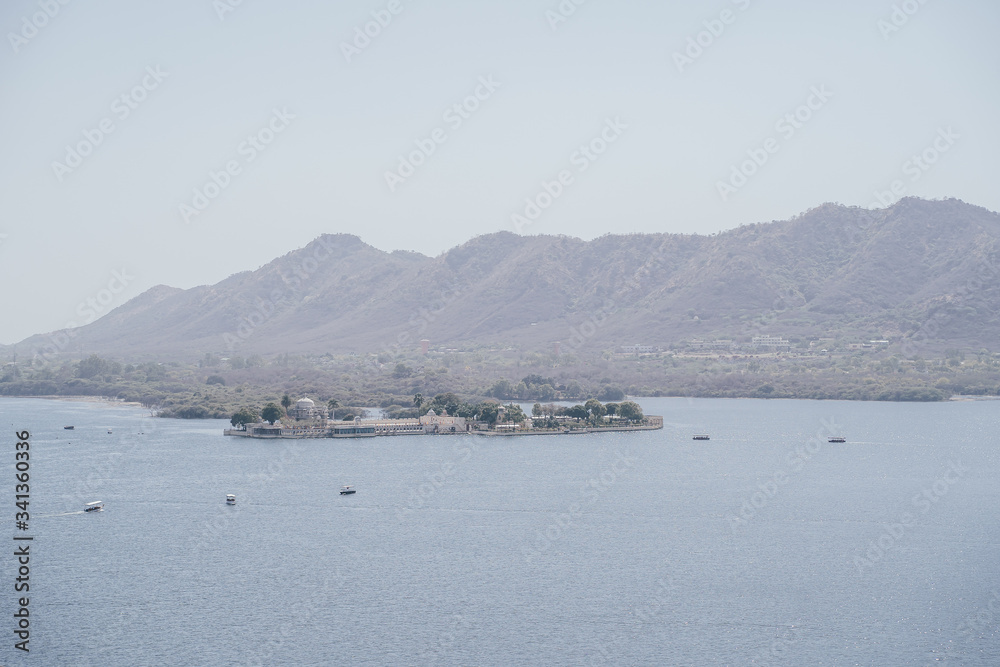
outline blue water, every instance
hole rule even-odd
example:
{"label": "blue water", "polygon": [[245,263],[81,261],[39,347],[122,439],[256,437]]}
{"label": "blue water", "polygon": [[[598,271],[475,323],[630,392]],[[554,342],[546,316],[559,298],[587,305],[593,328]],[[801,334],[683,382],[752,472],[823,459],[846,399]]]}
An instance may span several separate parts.
{"label": "blue water", "polygon": [[[940,665],[1000,665],[1000,456],[997,433],[1000,401],[905,404],[795,401],[643,399],[645,412],[665,415],[664,431],[528,438],[402,437],[361,440],[260,441],[223,437],[224,421],[154,420],[142,409],[28,399],[0,401],[4,466],[0,525],[14,542],[14,443],[13,430],[31,431],[31,653],[15,651],[11,619],[15,609],[13,546],[0,551],[0,665]],[[85,501],[104,500],[103,513],[81,514]],[[356,484],[356,496],[339,496],[343,484]],[[828,435],[845,435],[846,444],[827,444]],[[709,443],[690,440],[701,431],[712,435]],[[225,506],[225,493],[237,494],[237,506]]]}

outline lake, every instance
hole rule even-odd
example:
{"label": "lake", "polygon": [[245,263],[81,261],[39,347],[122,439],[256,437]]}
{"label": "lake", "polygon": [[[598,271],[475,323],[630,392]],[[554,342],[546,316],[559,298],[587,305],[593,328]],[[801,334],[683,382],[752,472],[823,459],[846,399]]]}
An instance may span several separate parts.
{"label": "lake", "polygon": [[[133,407],[32,399],[0,399],[7,481],[0,483],[9,546],[0,557],[0,606],[7,621],[0,653],[2,665],[999,665],[1000,661],[1000,469],[998,400],[911,404],[776,400],[638,399],[647,413],[665,416],[663,431],[513,438],[457,436],[267,441],[222,436],[225,420],[165,421]],[[15,535],[30,535],[30,654],[16,650],[11,620],[17,609]],[[15,528],[15,430],[30,430],[30,529]],[[83,504],[102,499],[106,511],[83,514]],[[356,485],[355,496],[338,495],[344,484]],[[692,441],[694,433],[709,433],[711,441]]]}

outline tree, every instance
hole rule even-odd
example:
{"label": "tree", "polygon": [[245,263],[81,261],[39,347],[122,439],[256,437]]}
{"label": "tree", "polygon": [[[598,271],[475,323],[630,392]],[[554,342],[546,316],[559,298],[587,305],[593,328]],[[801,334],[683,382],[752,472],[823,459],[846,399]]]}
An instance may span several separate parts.
{"label": "tree", "polygon": [[398,363],[395,367],[393,373],[393,377],[400,379],[406,378],[410,377],[413,373],[413,369],[404,363]]}
{"label": "tree", "polygon": [[340,405],[337,399],[332,398],[328,401],[327,405],[330,412],[330,419],[335,419],[335,409]]}
{"label": "tree", "polygon": [[231,419],[231,423],[233,427],[241,427],[246,431],[246,424],[250,423],[254,423],[260,420],[260,417],[256,409],[251,407],[243,407],[233,415]]}
{"label": "tree", "polygon": [[282,416],[282,410],[278,405],[272,402],[268,402],[261,411],[261,418],[272,425]]}
{"label": "tree", "polygon": [[604,401],[617,401],[625,398],[625,393],[621,388],[612,386],[605,386],[602,390],[598,397]]}
{"label": "tree", "polygon": [[206,380],[206,385],[213,385],[213,384],[225,386],[226,382],[222,376],[218,375],[210,375]]}
{"label": "tree", "polygon": [[415,407],[419,410],[421,408],[423,401],[423,397],[421,393],[416,393],[413,398],[413,403]]}
{"label": "tree", "polygon": [[526,417],[521,407],[518,405],[512,403],[504,407],[505,411],[504,422],[522,423],[525,421]]}
{"label": "tree", "polygon": [[619,404],[615,403],[606,403],[604,406],[606,414],[610,416],[618,413]]}
{"label": "tree", "polygon": [[477,418],[488,423],[490,425],[496,424],[499,414],[499,405],[491,402],[482,402],[477,407]]}
{"label": "tree", "polygon": [[641,407],[636,403],[632,401],[623,401],[618,408],[618,412],[622,418],[628,421],[641,421],[644,417]]}
{"label": "tree", "polygon": [[543,409],[541,403],[535,403],[532,408],[532,417],[539,417],[543,416]]}
{"label": "tree", "polygon": [[98,375],[104,374],[108,372],[108,362],[94,353],[86,359],[79,362],[76,374],[79,378],[90,379]]}
{"label": "tree", "polygon": [[589,413],[595,418],[595,421],[600,421],[606,413],[604,406],[596,399],[591,398],[587,400],[584,406]]}
{"label": "tree", "polygon": [[565,414],[570,417],[579,420],[586,420],[590,413],[583,405],[575,405],[566,409]]}
{"label": "tree", "polygon": [[286,413],[292,402],[290,397],[287,393],[282,397],[280,402]]}

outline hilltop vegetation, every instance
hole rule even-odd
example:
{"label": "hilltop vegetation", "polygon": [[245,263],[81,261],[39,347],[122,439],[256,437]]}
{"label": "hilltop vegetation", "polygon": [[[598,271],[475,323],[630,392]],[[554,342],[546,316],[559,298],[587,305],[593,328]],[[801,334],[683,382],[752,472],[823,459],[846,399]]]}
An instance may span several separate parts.
{"label": "hilltop vegetation", "polygon": [[680,352],[641,356],[604,355],[592,360],[568,355],[548,356],[509,350],[401,356],[378,355],[235,357],[225,361],[210,355],[194,365],[177,362],[129,364],[94,356],[57,365],[8,367],[0,380],[0,395],[85,395],[113,397],[141,403],[162,416],[189,418],[229,418],[240,408],[280,401],[285,393],[296,399],[305,395],[322,404],[336,399],[338,418],[363,414],[364,408],[379,408],[392,416],[418,416],[412,397],[458,396],[463,403],[584,401],[591,398],[618,403],[627,396],[672,396],[904,400],[942,400],[954,394],[1000,395],[1000,354],[984,351],[969,355],[953,349],[939,359],[901,358],[886,351],[832,354],[738,355],[686,355]]}

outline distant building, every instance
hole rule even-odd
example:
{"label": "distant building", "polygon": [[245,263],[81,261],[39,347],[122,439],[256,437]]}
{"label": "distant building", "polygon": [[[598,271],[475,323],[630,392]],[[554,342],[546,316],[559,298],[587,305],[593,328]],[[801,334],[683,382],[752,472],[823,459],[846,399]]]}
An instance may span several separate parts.
{"label": "distant building", "polygon": [[636,344],[632,345],[620,346],[620,352],[624,354],[643,354],[658,353],[662,351],[661,347],[647,345]]}
{"label": "distant building", "polygon": [[448,416],[445,411],[441,415],[437,415],[435,411],[432,409],[418,419],[426,433],[467,431],[466,418]]}
{"label": "distant building", "polygon": [[776,349],[787,349],[791,347],[791,342],[780,337],[770,336],[764,336],[756,336],[752,338],[752,345],[755,347],[762,347]]}
{"label": "distant building", "polygon": [[698,339],[693,339],[688,343],[688,347],[692,349],[713,349],[718,350],[722,349],[727,350],[733,347],[733,341],[728,339],[722,339],[710,341],[706,341]]}
{"label": "distant building", "polygon": [[420,342],[421,350],[421,354],[427,355],[429,349],[430,339],[422,339]]}
{"label": "distant building", "polygon": [[318,419],[326,419],[327,411],[323,408],[318,408],[313,400],[305,397],[296,402],[294,407],[290,408],[288,412],[289,416],[297,420]]}

